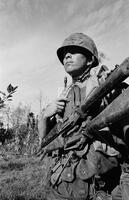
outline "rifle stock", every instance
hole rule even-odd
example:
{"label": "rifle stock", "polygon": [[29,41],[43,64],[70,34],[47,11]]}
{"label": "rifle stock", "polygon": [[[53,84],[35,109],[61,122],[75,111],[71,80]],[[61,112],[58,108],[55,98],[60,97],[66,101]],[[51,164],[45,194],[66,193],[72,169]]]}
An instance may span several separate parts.
{"label": "rifle stock", "polygon": [[122,64],[112,72],[110,76],[106,79],[104,83],[99,86],[101,87],[96,88],[96,89],[89,98],[85,100],[84,104],[80,106],[80,108],[75,109],[68,120],[63,124],[60,130],[58,130],[58,124],[47,134],[45,138],[43,138],[41,145],[41,149],[48,145],[50,143],[56,138],[60,135],[65,133],[73,127],[76,123],[82,116],[81,114],[85,114],[96,105],[97,102],[103,98],[110,92],[120,83],[126,79],[129,75],[129,57],[127,58],[122,63]]}

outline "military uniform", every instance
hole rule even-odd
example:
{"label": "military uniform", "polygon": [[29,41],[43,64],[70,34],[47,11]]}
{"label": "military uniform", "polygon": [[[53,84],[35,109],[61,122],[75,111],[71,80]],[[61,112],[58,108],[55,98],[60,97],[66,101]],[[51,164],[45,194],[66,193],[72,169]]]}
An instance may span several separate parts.
{"label": "military uniform", "polygon": [[[83,147],[79,149],[76,140],[78,137],[79,130],[76,126],[73,131],[70,131],[63,136],[64,144],[65,154],[58,158],[58,162],[56,161],[53,165],[51,169],[50,177],[48,177],[49,181],[50,181],[51,189],[47,195],[47,199],[90,199],[97,198],[97,195],[102,197],[101,199],[106,198],[111,200],[111,192],[115,186],[119,183],[120,173],[120,167],[118,162],[119,152],[114,149],[101,141],[96,140],[92,142],[88,141]],[[83,104],[85,98],[90,96],[90,95],[98,85],[97,77],[91,75],[90,77],[89,73],[81,83],[81,79],[77,81],[68,88],[69,91],[68,96],[69,102],[65,109],[64,118],[70,116],[72,109],[79,104]],[[108,176],[113,177],[113,184],[111,180],[106,180]],[[109,135],[110,131],[106,129],[102,131]],[[98,107],[95,111],[95,113],[99,112]]]}
{"label": "military uniform", "polygon": [[[104,140],[96,139],[92,140],[89,138],[83,136],[83,132],[88,122],[100,112],[104,109],[105,101],[99,102],[89,114],[89,117],[82,122],[78,122],[74,128],[61,136],[61,142],[63,139],[63,151],[56,156],[52,161],[52,164],[49,171],[47,179],[47,183],[50,187],[46,196],[47,199],[54,200],[68,199],[83,200],[91,199],[95,200],[111,200],[113,195],[115,200],[116,195],[114,190],[119,183],[121,172],[120,164],[119,160],[121,155],[119,151],[110,146],[110,141],[115,141],[113,137],[111,132],[110,127],[100,130],[100,134],[105,137]],[[90,71],[85,71],[82,75],[78,76],[74,81],[65,91],[66,96],[69,101],[66,105],[65,110],[63,116],[63,122],[66,122],[69,118],[74,109],[83,104],[86,98],[89,98],[92,93],[99,85],[98,78],[94,75],[90,76]],[[98,66],[98,53],[95,45],[93,41],[87,36],[80,33],[72,35],[65,40],[62,46],[57,50],[57,54],[62,64],[63,61],[64,52],[69,50],[69,48],[77,48],[78,52],[82,52],[87,55],[87,50],[90,56],[94,55],[94,61],[92,67]],[[57,123],[59,119],[57,115]],[[108,101],[110,99],[108,96]],[[106,103],[108,104],[107,100]]]}

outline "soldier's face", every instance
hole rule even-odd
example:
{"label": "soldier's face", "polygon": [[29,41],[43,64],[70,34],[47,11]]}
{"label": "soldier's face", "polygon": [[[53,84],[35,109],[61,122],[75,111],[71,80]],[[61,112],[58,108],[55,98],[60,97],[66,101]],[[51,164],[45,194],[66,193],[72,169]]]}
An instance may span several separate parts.
{"label": "soldier's face", "polygon": [[65,71],[73,77],[76,77],[80,75],[86,70],[87,64],[87,60],[86,56],[79,52],[69,51],[71,52],[67,52],[64,56],[63,62],[65,70]]}

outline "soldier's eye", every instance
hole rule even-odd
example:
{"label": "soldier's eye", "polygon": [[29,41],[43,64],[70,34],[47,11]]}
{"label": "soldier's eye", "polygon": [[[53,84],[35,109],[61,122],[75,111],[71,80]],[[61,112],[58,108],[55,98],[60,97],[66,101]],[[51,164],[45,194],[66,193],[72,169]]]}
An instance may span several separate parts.
{"label": "soldier's eye", "polygon": [[68,52],[63,52],[63,56],[65,59],[65,57],[67,53]]}

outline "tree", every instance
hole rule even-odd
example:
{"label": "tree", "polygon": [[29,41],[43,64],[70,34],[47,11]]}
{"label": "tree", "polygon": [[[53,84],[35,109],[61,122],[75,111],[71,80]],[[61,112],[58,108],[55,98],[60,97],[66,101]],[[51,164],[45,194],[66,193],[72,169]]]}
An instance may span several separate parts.
{"label": "tree", "polygon": [[19,104],[16,108],[11,111],[10,118],[11,126],[15,129],[19,129],[19,128],[22,124],[26,124],[27,122],[27,116],[30,111],[30,107],[25,105],[25,106],[21,104],[23,103],[19,103]]}
{"label": "tree", "polygon": [[19,87],[17,86],[13,87],[10,83],[7,88],[7,92],[6,93],[2,91],[0,91],[0,108],[3,108],[5,106],[5,102],[8,101],[12,101],[12,97],[13,93],[15,93],[17,88]]}
{"label": "tree", "polygon": [[[0,91],[0,108],[2,112],[2,115],[5,110],[3,112],[3,108],[5,108],[5,103],[6,101],[10,101],[12,100],[12,96],[14,92],[15,94],[17,87],[18,89],[18,86],[14,87],[10,84],[9,84],[7,88],[7,89],[6,93],[2,91]],[[12,138],[12,131],[13,130],[9,129],[9,115],[7,115],[8,118],[7,121],[8,126],[7,124],[7,129],[4,128],[4,122],[3,124],[2,119],[0,123],[1,123],[0,130],[0,140],[2,143],[3,144],[4,144],[6,139],[7,139],[7,140]],[[7,114],[10,112],[5,113]],[[8,108],[10,109],[9,106]]]}

